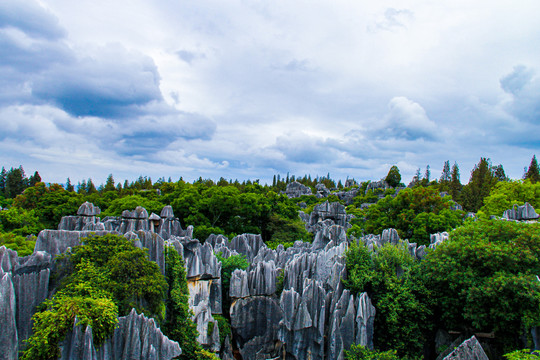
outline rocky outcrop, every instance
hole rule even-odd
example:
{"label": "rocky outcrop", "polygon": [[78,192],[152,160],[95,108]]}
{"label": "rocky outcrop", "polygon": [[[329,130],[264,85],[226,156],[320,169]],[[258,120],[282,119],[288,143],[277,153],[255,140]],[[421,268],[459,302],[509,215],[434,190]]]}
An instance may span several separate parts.
{"label": "rocky outcrop", "polygon": [[160,269],[162,274],[165,274],[164,241],[162,237],[155,233],[150,231],[145,231],[141,230],[136,232],[129,232],[124,235],[127,239],[134,241],[134,245],[140,248],[146,248],[148,251],[148,255],[150,260],[156,262]]}
{"label": "rocky outcrop", "polygon": [[313,250],[317,250],[325,248],[332,240],[336,246],[342,243],[347,242],[346,230],[343,226],[335,225],[331,225],[324,227],[316,233],[312,246]]}
{"label": "rocky outcrop", "polygon": [[320,183],[315,186],[317,192],[316,194],[317,198],[323,198],[328,197],[331,193],[329,189],[322,183]]}
{"label": "rocky outcrop", "polygon": [[504,211],[503,215],[503,219],[520,221],[535,220],[539,218],[539,217],[534,208],[527,202],[523,206],[513,205],[512,209]]}
{"label": "rocky outcrop", "polygon": [[314,233],[322,228],[320,227],[317,228],[317,224],[324,221],[329,220],[332,222],[327,224],[339,225],[344,227],[348,227],[348,223],[351,217],[346,214],[345,207],[338,202],[330,203],[327,200],[326,202],[316,205],[310,215],[309,220],[306,225],[307,230]]}
{"label": "rocky outcrop", "polygon": [[171,359],[181,355],[181,350],[178,343],[170,340],[166,337],[156,325],[155,321],[144,316],[144,314],[139,314],[133,309],[128,316],[118,317],[118,325],[113,334],[110,338],[106,340],[102,346],[96,349],[93,342],[92,334],[92,330],[89,325],[84,330],[78,323],[76,318],[72,332],[67,335],[62,347],[62,360],[118,360],[129,359],[152,360]]}
{"label": "rocky outcrop", "polygon": [[303,195],[311,195],[313,194],[311,188],[302,184],[298,182],[295,181],[288,184],[287,185],[285,192],[288,198],[295,198],[299,197]]}
{"label": "rocky outcrop", "polygon": [[68,248],[72,248],[81,244],[82,239],[89,236],[102,236],[110,232],[108,231],[79,231],[57,230],[42,230],[39,234],[36,241],[34,252],[41,251],[45,251],[53,257],[57,255],[65,252]]}
{"label": "rocky outcrop", "polygon": [[100,220],[97,216],[101,213],[100,208],[88,202],[84,202],[79,208],[76,216],[63,216],[58,226],[58,230],[81,231],[96,231],[105,230],[105,226]]}
{"label": "rocky outcrop", "polygon": [[444,360],[488,360],[488,358],[482,347],[474,335],[471,338],[465,341],[444,358]]}
{"label": "rocky outcrop", "polygon": [[448,240],[449,236],[448,232],[442,232],[438,233],[432,234],[430,236],[430,243],[429,247],[430,249],[434,249],[443,242],[447,240]]}
{"label": "rocky outcrop", "polygon": [[0,324],[2,324],[2,329],[0,332],[0,357],[7,360],[16,360],[19,347],[16,318],[16,296],[10,272],[2,274],[0,271]]}
{"label": "rocky outcrop", "polygon": [[[217,304],[220,307],[219,312],[212,312],[211,296],[212,290],[212,284],[213,280],[188,280],[188,288],[190,296],[188,302],[190,308],[193,312],[193,320],[196,324],[199,335],[197,341],[202,345],[214,351],[219,351],[220,346],[219,337],[219,330],[217,321],[212,316],[213,313],[221,313],[221,303]],[[219,292],[221,292],[221,286],[219,286]],[[212,331],[209,330],[211,326]]]}
{"label": "rocky outcrop", "polygon": [[353,202],[359,191],[359,188],[354,188],[347,191],[340,191],[335,193],[336,196],[345,203],[345,206],[351,205]]}
{"label": "rocky outcrop", "polygon": [[379,180],[381,181],[369,182],[367,186],[365,191],[366,195],[369,190],[375,191],[373,190],[379,189],[383,191],[390,188],[389,184],[384,180]]}
{"label": "rocky outcrop", "polygon": [[280,353],[280,347],[277,341],[278,326],[283,316],[278,300],[272,297],[262,296],[253,296],[255,297],[242,298],[237,300],[232,303],[230,313],[232,326],[238,348],[243,359],[249,359],[260,360],[278,357]]}
{"label": "rocky outcrop", "polygon": [[261,235],[257,234],[241,234],[233,238],[229,246],[231,250],[235,251],[239,254],[245,255],[249,262],[252,262],[255,257],[258,253],[261,248],[266,246],[263,241]]}

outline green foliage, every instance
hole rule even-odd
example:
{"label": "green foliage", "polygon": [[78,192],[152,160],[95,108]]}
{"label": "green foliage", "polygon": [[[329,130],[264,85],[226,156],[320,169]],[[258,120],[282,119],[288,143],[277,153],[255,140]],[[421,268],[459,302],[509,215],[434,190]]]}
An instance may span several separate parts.
{"label": "green foliage", "polygon": [[34,210],[27,210],[14,206],[5,210],[0,210],[0,230],[7,232],[11,232],[16,235],[23,236],[38,233],[40,229],[37,217]]}
{"label": "green foliage", "polygon": [[187,285],[186,274],[183,260],[174,247],[166,247],[165,251],[166,263],[166,276],[169,289],[166,304],[166,320],[163,327],[165,333],[170,339],[179,342],[183,354],[178,358],[187,360],[196,358],[196,352],[201,349],[197,341],[198,334],[195,323],[191,319],[193,315],[188,305],[189,293]]}
{"label": "green foliage", "polygon": [[4,245],[5,246],[10,249],[17,251],[19,257],[27,256],[32,254],[35,246],[36,238],[32,237],[29,238],[11,233],[0,233],[0,246]]}
{"label": "green foliage", "polygon": [[407,249],[401,245],[386,244],[372,253],[363,245],[357,245],[353,243],[346,253],[346,264],[349,278],[344,282],[346,287],[356,294],[367,291],[377,311],[375,319],[375,335],[376,347],[385,350],[396,350],[401,356],[416,356],[422,352],[426,336],[430,329],[428,319],[430,312],[428,304],[424,301],[427,291],[416,277],[418,265],[410,255]]}
{"label": "green foliage", "polygon": [[94,343],[98,346],[111,335],[117,325],[118,308],[114,302],[110,293],[102,288],[106,281],[105,277],[90,261],[84,261],[77,265],[76,272],[67,286],[55,294],[53,298],[45,301],[42,305],[43,311],[36,312],[32,318],[33,324],[33,335],[26,341],[27,347],[22,356],[23,360],[48,359],[57,359],[60,355],[59,344],[64,338],[67,332],[71,330],[76,316],[83,329],[88,325],[92,327]]}
{"label": "green foliage", "polygon": [[244,270],[248,268],[249,264],[248,260],[247,260],[245,255],[233,255],[227,258],[222,257],[222,253],[218,252],[216,255],[217,259],[222,263],[221,273],[222,287],[224,289],[228,289],[230,285],[230,281],[233,270],[239,269]]}
{"label": "green foliage", "polygon": [[306,230],[304,222],[298,217],[292,219],[276,214],[272,214],[269,219],[269,223],[267,227],[270,233],[272,234],[269,242],[266,244],[275,249],[277,245],[282,244],[288,247],[293,245],[295,241],[300,240],[306,242],[312,242],[313,235]]}
{"label": "green foliage", "polygon": [[214,314],[213,317],[216,321],[217,320],[220,333],[220,344],[223,344],[227,336],[231,335],[231,327],[229,321],[223,316],[218,314]]}
{"label": "green foliage", "polygon": [[540,169],[535,155],[534,155],[527,171],[524,178],[530,180],[532,183],[536,183],[540,181]]}
{"label": "green foliage", "polygon": [[471,176],[468,184],[462,189],[461,198],[464,209],[470,211],[477,212],[484,204],[484,199],[489,195],[492,188],[496,185],[498,181],[502,181],[507,180],[501,165],[492,167],[490,160],[486,158],[481,158],[479,163],[474,168],[471,172]]}
{"label": "green foliage", "polygon": [[107,277],[107,283],[104,288],[110,292],[119,308],[120,316],[127,315],[134,307],[139,313],[143,312],[148,316],[154,317],[158,320],[163,320],[164,312],[162,300],[167,290],[167,284],[156,263],[149,260],[146,250],[134,247],[132,242],[122,236],[113,234],[107,234],[103,236],[91,236],[83,239],[83,245],[75,247],[69,258],[75,267],[85,261],[89,261]]}
{"label": "green foliage", "polygon": [[418,187],[401,190],[395,197],[388,196],[364,210],[356,210],[349,208],[357,217],[351,221],[352,226],[358,226],[348,233],[352,234],[356,232],[356,236],[362,233],[380,234],[385,228],[396,228],[401,238],[406,238],[410,241],[425,245],[429,244],[429,234],[438,232],[451,230],[462,222],[463,212],[450,210],[453,203],[450,197],[441,197],[436,186],[424,187]]}
{"label": "green foliage", "polygon": [[190,359],[203,360],[219,360],[219,358],[213,353],[209,351],[202,349],[197,351],[196,350],[195,357]]}
{"label": "green foliage", "polygon": [[385,179],[385,181],[392,187],[398,187],[401,181],[401,175],[400,175],[398,167],[394,165],[390,169]]}
{"label": "green foliage", "polygon": [[278,274],[276,278],[276,289],[275,293],[278,298],[280,297],[282,292],[284,288],[284,282],[285,274],[283,268]]}
{"label": "green foliage", "polygon": [[113,200],[105,211],[103,211],[102,216],[120,216],[123,210],[133,210],[138,206],[142,206],[147,210],[149,214],[153,212],[159,214],[164,206],[164,204],[159,201],[144,197],[140,195],[131,195]]}
{"label": "green foliage", "polygon": [[504,211],[511,208],[515,204],[522,205],[526,202],[530,203],[535,209],[540,208],[540,182],[534,183],[528,180],[517,180],[519,181],[498,182],[487,197],[484,200],[484,205],[480,210],[488,215],[502,216]]}
{"label": "green foliage", "polygon": [[540,224],[528,224],[500,221],[478,221],[468,223],[452,232],[449,240],[440,245],[421,262],[421,274],[427,287],[432,291],[440,326],[447,329],[478,332],[495,332],[496,338],[495,345],[502,349],[515,349],[519,344],[517,337],[523,327],[539,325],[540,313],[540,282],[535,278],[540,272]]}
{"label": "green foliage", "polygon": [[395,350],[389,350],[384,352],[373,350],[368,349],[368,348],[361,345],[357,345],[353,344],[349,350],[345,350],[345,359],[348,360],[399,360]]}
{"label": "green foliage", "polygon": [[523,349],[521,350],[517,350],[510,353],[504,355],[505,358],[509,360],[537,360],[540,355],[540,351],[532,351],[528,349]]}

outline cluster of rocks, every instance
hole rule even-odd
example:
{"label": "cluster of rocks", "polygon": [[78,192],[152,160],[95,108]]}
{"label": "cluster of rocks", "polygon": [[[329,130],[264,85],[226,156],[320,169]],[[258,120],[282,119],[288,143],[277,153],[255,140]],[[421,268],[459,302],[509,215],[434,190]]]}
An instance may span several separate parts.
{"label": "cluster of rocks", "polygon": [[304,195],[313,195],[313,193],[310,187],[304,185],[296,181],[293,182],[289,183],[288,183],[286,187],[286,189],[284,193],[289,197],[287,198],[296,198],[300,197]]}
{"label": "cluster of rocks", "polygon": [[[0,321],[2,328],[0,335],[0,353],[4,359],[17,359],[18,351],[24,349],[24,342],[32,333],[32,317],[38,305],[55,292],[55,285],[50,276],[55,264],[54,257],[67,251],[75,246],[80,245],[85,237],[110,233],[121,233],[117,230],[107,230],[105,225],[97,216],[100,212],[99,208],[89,203],[84,203],[79,209],[77,216],[62,217],[58,230],[43,230],[38,235],[33,254],[22,258],[15,251],[0,246]],[[75,325],[73,333],[67,336],[62,346],[62,359],[123,359],[130,358],[153,359],[171,359],[181,354],[179,345],[165,337],[152,320],[133,312],[128,316],[119,318],[119,326],[113,335],[98,349],[94,348],[91,332],[91,328],[81,329]],[[164,239],[159,235],[151,231],[137,230],[125,232],[124,236],[132,240],[135,246],[147,248],[150,259],[158,264],[164,273]]]}
{"label": "cluster of rocks", "polygon": [[508,220],[522,221],[535,220],[539,218],[539,217],[532,205],[526,202],[521,206],[517,205],[513,205],[512,209],[504,211],[502,218]]}
{"label": "cluster of rocks", "polygon": [[306,223],[306,230],[314,234],[326,227],[333,225],[338,225],[347,228],[349,227],[349,222],[352,218],[352,215],[348,215],[345,210],[345,206],[337,202],[331,203],[327,201],[316,205],[313,210],[309,215],[300,210],[299,214],[300,218]]}

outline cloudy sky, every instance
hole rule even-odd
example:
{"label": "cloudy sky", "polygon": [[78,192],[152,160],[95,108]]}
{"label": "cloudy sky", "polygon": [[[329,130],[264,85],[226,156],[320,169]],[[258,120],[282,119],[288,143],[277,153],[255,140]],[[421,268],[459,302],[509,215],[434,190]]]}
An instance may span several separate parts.
{"label": "cloudy sky", "polygon": [[64,183],[68,175],[74,183],[90,177],[99,185],[111,172],[117,181],[145,176],[192,180],[199,177],[270,181],[273,174],[320,175],[361,180],[382,178],[393,164],[398,166],[406,183],[418,169],[430,164],[433,176],[438,177],[445,159],[460,166],[462,182],[467,182],[472,168],[482,156],[491,158],[493,164],[502,164],[510,177],[520,178],[534,153],[540,157],[540,6],[539,0],[367,1],[240,0],[220,1],[143,1],[1,0],[0,5],[0,165],[7,167],[23,165],[28,175],[37,169],[45,181]]}

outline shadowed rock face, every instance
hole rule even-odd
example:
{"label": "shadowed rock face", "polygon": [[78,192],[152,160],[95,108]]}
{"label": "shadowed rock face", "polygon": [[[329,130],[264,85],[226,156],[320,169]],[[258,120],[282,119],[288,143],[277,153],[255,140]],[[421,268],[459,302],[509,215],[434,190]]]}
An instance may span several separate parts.
{"label": "shadowed rock face", "polygon": [[488,360],[488,358],[482,347],[474,335],[471,338],[465,341],[460,345],[457,348],[444,358],[444,360]]}
{"label": "shadowed rock face", "polygon": [[13,359],[17,359],[18,345],[18,339],[16,317],[16,296],[10,273],[3,273],[0,271],[0,324],[2,324],[2,329],[0,332],[0,357],[10,360]]}

